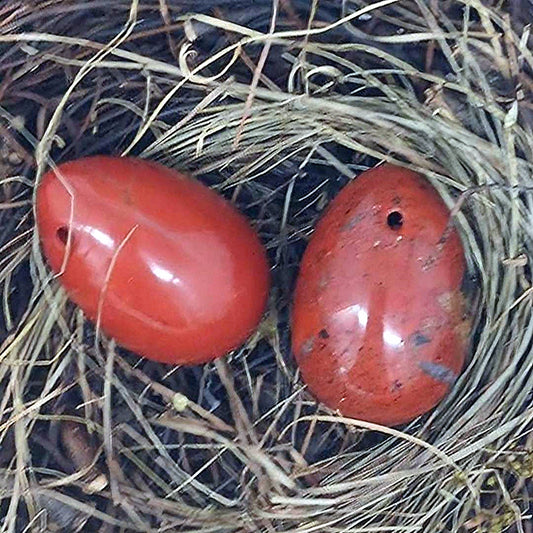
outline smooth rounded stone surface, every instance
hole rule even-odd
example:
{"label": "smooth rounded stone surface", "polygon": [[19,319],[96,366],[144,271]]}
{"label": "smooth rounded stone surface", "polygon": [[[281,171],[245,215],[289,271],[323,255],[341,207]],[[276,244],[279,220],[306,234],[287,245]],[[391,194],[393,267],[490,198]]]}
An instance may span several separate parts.
{"label": "smooth rounded stone surface", "polygon": [[447,393],[460,372],[465,360],[470,330],[461,289],[465,266],[463,247],[455,230],[449,227],[449,210],[433,187],[418,174],[396,166],[385,165],[366,172],[345,187],[331,203],[315,230],[302,261],[295,294],[292,318],[292,347],[303,378],[314,396],[330,408],[338,409],[343,415],[390,426],[406,423],[434,407]]}
{"label": "smooth rounded stone surface", "polygon": [[44,176],[37,192],[37,223],[44,254],[71,298],[92,321],[99,321],[103,330],[124,347],[150,359],[173,364],[199,364],[223,355],[242,344],[258,325],[265,307],[269,285],[269,270],[265,252],[256,233],[245,218],[227,201],[204,185],[178,172],[158,164],[138,159],[97,156],[66,163]]}

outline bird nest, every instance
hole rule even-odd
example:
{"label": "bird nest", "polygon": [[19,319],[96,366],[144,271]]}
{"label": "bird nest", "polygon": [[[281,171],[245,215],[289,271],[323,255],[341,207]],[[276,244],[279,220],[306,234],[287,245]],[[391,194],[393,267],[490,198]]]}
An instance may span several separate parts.
{"label": "bird nest", "polygon": [[[533,388],[531,259],[533,255],[533,55],[529,33],[533,6],[528,0],[510,2],[394,0],[212,0],[18,0],[0,6],[0,284],[2,309],[0,313],[0,531],[39,531],[342,532],[530,531],[528,478],[533,475]],[[99,334],[67,297],[46,268],[35,236],[32,207],[35,185],[50,165],[95,153],[135,155],[188,171],[229,198],[252,219],[267,248],[273,275],[272,295],[261,327],[245,346],[214,363],[197,367],[170,367],[138,358]],[[433,412],[397,430],[342,417],[315,402],[301,381],[287,341],[292,290],[302,252],[323,209],[345,183],[379,161],[395,162],[424,174],[444,197],[465,246],[474,334],[466,368],[448,396]]]}

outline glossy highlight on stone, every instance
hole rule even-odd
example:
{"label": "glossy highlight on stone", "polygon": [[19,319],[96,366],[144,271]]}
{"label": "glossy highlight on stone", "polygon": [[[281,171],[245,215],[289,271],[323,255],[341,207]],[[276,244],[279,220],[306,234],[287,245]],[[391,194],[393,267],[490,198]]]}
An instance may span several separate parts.
{"label": "glossy highlight on stone", "polygon": [[200,364],[223,355],[242,344],[258,325],[265,307],[269,285],[269,270],[264,249],[248,221],[225,199],[202,184],[178,172],[155,163],[134,158],[95,156],[66,163],[44,175],[37,192],[36,211],[37,224],[43,250],[49,264],[72,299],[93,322],[99,320],[102,330],[127,349],[153,360],[175,364]]}
{"label": "glossy highlight on stone", "polygon": [[465,303],[461,288],[465,270],[464,251],[457,232],[449,226],[449,210],[429,182],[414,172],[392,165],[384,165],[366,172],[345,187],[332,202],[319,222],[303,257],[295,293],[292,317],[292,347],[304,381],[316,399],[347,416],[389,426],[406,423],[433,408],[446,394],[462,369],[467,351],[470,326],[465,314]]}

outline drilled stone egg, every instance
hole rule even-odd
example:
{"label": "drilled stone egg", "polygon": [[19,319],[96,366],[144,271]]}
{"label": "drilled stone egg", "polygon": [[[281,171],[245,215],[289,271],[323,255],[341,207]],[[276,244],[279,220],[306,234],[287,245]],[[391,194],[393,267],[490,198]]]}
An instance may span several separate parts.
{"label": "drilled stone egg", "polygon": [[292,318],[292,347],[304,381],[317,399],[346,416],[391,426],[408,422],[433,408],[448,392],[462,369],[468,345],[469,329],[461,286],[465,271],[464,251],[458,234],[449,224],[451,214],[435,189],[420,175],[400,167],[385,165],[366,172],[346,186],[331,203],[315,230],[302,261],[294,298]]}
{"label": "drilled stone egg", "polygon": [[243,343],[258,325],[265,306],[269,284],[269,272],[265,252],[256,233],[245,218],[226,200],[199,182],[161,165],[139,159],[97,156],[66,163],[44,175],[37,192],[36,209],[37,224],[44,254],[71,298],[92,321],[99,321],[101,328],[121,345],[147,358],[172,364],[199,364],[223,355]]}

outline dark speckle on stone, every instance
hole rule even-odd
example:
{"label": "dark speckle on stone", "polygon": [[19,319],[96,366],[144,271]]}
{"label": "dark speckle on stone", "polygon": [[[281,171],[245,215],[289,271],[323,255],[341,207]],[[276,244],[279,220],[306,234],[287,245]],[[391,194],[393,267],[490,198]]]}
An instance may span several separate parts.
{"label": "dark speckle on stone", "polygon": [[444,365],[427,361],[419,362],[419,366],[423,372],[437,381],[450,385],[453,384],[457,376],[452,370]]}
{"label": "dark speckle on stone", "polygon": [[431,339],[419,331],[416,331],[412,336],[412,342],[415,347],[419,347],[429,343],[431,342]]}
{"label": "dark speckle on stone", "polygon": [[330,335],[326,329],[322,329],[318,334],[320,338],[324,339],[328,339]]}
{"label": "dark speckle on stone", "polygon": [[395,380],[391,388],[393,392],[396,391],[400,390],[403,386],[403,385],[399,380]]}
{"label": "dark speckle on stone", "polygon": [[448,237],[447,233],[444,233],[440,238],[437,244],[440,245],[442,245],[446,243]]}
{"label": "dark speckle on stone", "polygon": [[434,256],[428,256],[423,263],[422,268],[422,270],[426,271],[432,268],[434,265],[436,261],[436,257]]}

